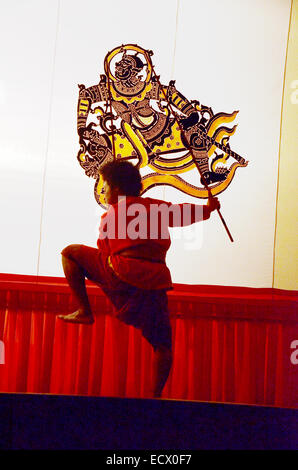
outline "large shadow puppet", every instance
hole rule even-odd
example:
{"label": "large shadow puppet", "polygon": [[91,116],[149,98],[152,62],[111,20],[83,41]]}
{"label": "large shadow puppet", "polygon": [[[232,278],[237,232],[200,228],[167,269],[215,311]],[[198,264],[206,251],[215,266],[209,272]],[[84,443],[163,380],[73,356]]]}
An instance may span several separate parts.
{"label": "large shadow puppet", "polygon": [[[228,113],[221,112],[215,115],[211,108],[200,104],[197,100],[189,101],[176,89],[174,80],[167,86],[162,85],[154,71],[151,59],[152,51],[147,51],[136,45],[129,44],[115,48],[106,55],[104,63],[105,74],[100,76],[100,83],[85,89],[85,85],[79,85],[79,92],[77,126],[80,142],[80,148],[77,158],[86,175],[96,179],[94,194],[97,202],[104,207],[103,183],[99,173],[100,167],[113,159],[131,159],[139,167],[148,167],[154,171],[143,176],[143,194],[155,185],[170,185],[185,193],[198,198],[208,198],[207,182],[212,195],[217,195],[226,189],[233,179],[237,168],[247,166],[248,162],[230,149],[229,139],[235,132],[237,126],[227,127],[223,124],[233,122],[238,112]],[[195,170],[197,165],[202,176],[201,183],[202,187],[191,184],[180,175],[191,170]]]}

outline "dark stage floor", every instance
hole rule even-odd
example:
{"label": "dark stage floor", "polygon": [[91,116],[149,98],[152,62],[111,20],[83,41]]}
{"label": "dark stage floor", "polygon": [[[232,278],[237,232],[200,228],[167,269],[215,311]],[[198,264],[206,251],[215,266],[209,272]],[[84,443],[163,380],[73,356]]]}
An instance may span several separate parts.
{"label": "dark stage floor", "polygon": [[30,394],[12,394],[0,393],[0,449],[92,449],[119,450],[123,449],[136,450],[144,449],[149,450],[165,449],[188,450],[243,449],[298,449],[298,410],[286,408],[170,400],[128,399],[118,398]]}

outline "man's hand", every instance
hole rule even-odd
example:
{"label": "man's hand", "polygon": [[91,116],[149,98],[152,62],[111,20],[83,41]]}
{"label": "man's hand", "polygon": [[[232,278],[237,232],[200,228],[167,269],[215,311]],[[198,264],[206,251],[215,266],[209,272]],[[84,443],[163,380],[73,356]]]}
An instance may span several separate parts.
{"label": "man's hand", "polygon": [[221,209],[220,208],[220,203],[217,197],[210,197],[209,196],[207,205],[210,211],[211,212],[215,210]]}

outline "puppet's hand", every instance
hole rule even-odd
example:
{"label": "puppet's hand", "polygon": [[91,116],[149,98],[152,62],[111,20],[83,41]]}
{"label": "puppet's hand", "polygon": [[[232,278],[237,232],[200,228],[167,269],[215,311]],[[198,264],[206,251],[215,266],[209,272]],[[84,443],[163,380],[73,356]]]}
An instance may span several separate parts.
{"label": "puppet's hand", "polygon": [[181,119],[180,122],[184,130],[187,130],[193,126],[198,123],[199,119],[199,115],[197,112],[193,112],[186,118]]}

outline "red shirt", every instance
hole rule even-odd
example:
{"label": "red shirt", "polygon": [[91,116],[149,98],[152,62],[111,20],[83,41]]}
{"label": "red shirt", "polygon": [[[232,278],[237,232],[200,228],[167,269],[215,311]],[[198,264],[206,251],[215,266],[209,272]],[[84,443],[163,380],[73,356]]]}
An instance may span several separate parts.
{"label": "red shirt", "polygon": [[[102,253],[121,280],[143,289],[172,289],[171,275],[166,263],[166,253],[171,244],[170,235],[168,227],[185,226],[209,218],[210,212],[208,207],[191,204],[175,204],[155,199],[130,196],[121,198],[118,203],[110,206],[107,212],[102,215],[97,244]],[[122,256],[121,252],[132,249],[135,257]]]}

